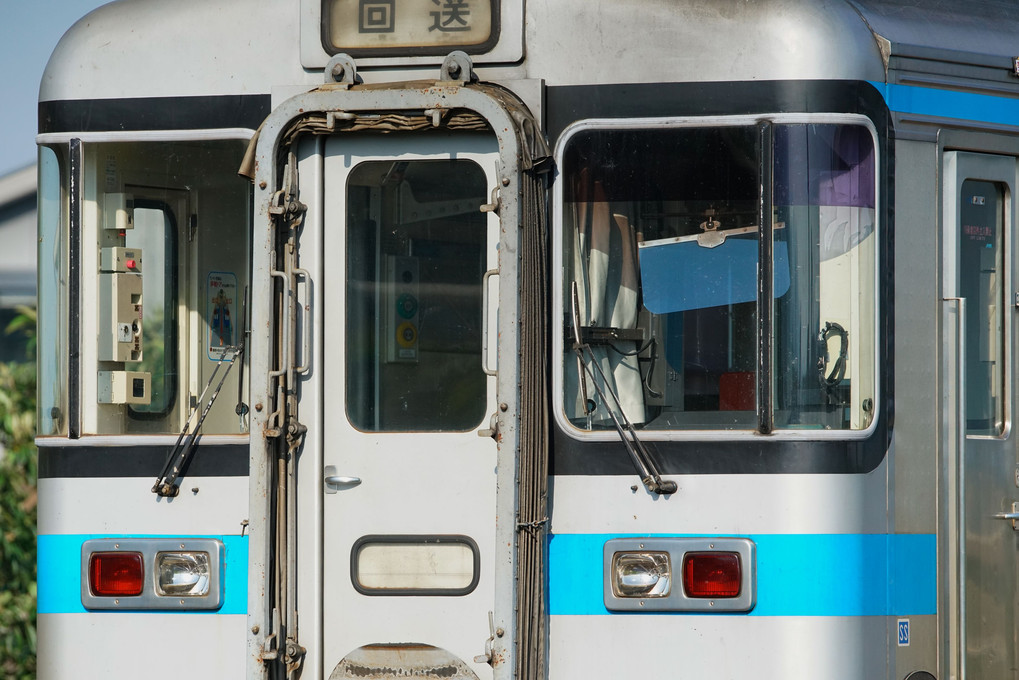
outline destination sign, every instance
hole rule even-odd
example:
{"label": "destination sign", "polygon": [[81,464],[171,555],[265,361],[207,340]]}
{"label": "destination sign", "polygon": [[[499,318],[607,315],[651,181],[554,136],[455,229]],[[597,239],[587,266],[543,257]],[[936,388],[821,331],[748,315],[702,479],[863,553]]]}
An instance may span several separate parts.
{"label": "destination sign", "polygon": [[496,0],[323,0],[323,40],[333,52],[355,52],[362,50],[400,51],[404,50],[440,53],[447,49],[481,46],[492,40]]}

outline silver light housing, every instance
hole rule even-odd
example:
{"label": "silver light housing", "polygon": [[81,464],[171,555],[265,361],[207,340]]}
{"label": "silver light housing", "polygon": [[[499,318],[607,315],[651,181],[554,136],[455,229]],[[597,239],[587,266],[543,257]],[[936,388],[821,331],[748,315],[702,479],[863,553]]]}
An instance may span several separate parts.
{"label": "silver light housing", "polygon": [[[86,610],[217,610],[224,602],[223,581],[225,566],[225,547],[222,541],[214,538],[147,538],[123,537],[84,540],[81,551],[81,601]],[[105,552],[132,552],[140,554],[145,574],[140,594],[132,597],[98,596],[92,593],[89,586],[88,567],[92,554]]]}
{"label": "silver light housing", "polygon": [[[756,605],[756,546],[751,539],[743,537],[675,536],[611,538],[603,544],[602,575],[603,602],[607,610],[623,612],[749,612]],[[682,571],[685,557],[692,553],[729,555],[736,554],[740,568],[738,593],[734,596],[727,595],[695,597],[685,591]]]}

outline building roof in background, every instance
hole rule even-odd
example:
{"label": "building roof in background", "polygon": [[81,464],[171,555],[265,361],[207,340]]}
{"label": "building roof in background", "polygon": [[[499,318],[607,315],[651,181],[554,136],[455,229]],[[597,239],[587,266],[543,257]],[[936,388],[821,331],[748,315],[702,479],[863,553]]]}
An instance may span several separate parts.
{"label": "building roof in background", "polygon": [[0,177],[0,210],[13,203],[30,198],[34,201],[37,188],[37,166],[34,164]]}
{"label": "building roof in background", "polygon": [[37,258],[36,215],[37,173],[35,164],[0,177],[0,306],[7,307],[17,304],[34,304],[36,293],[36,264]]}

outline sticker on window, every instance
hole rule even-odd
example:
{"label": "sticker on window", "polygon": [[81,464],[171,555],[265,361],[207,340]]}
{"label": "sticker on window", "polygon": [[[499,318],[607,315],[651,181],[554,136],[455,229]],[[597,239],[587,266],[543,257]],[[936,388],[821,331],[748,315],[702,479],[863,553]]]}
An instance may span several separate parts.
{"label": "sticker on window", "polygon": [[235,321],[237,278],[232,272],[211,272],[208,277],[207,292],[207,312],[208,340],[207,345],[209,359],[221,360],[227,348],[234,347],[237,343]]}

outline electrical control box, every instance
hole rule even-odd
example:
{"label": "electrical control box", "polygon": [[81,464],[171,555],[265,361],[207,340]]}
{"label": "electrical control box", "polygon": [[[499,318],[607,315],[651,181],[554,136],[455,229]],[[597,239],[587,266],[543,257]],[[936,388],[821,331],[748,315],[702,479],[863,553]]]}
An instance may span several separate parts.
{"label": "electrical control box", "polygon": [[133,214],[134,210],[134,200],[130,194],[122,193],[105,193],[104,198],[105,207],[103,211],[104,217],[103,227],[108,230],[125,231],[134,228]]}
{"label": "electrical control box", "polygon": [[[140,248],[125,247],[125,232],[134,228],[134,201],[132,195],[121,193],[106,193],[104,198],[102,247],[99,252],[98,293],[98,336],[97,361],[123,363],[143,361],[143,293],[142,252]],[[127,370],[124,366],[98,371],[97,382],[97,401],[101,404],[150,404],[152,397],[151,373]]]}
{"label": "electrical control box", "polygon": [[149,372],[125,371],[99,371],[98,376],[98,402],[105,404],[149,404],[151,400],[151,377]]}
{"label": "electrical control box", "polygon": [[142,271],[142,251],[138,248],[110,247],[101,249],[100,258],[100,269],[104,272],[128,272],[140,274]]}
{"label": "electrical control box", "polygon": [[419,336],[419,267],[417,258],[404,256],[386,256],[387,284],[384,288],[385,299],[383,305],[385,360],[391,363],[413,363],[418,361]]}
{"label": "electrical control box", "polygon": [[134,273],[100,272],[99,277],[99,340],[98,357],[99,361],[136,362],[142,360],[142,275]]}

